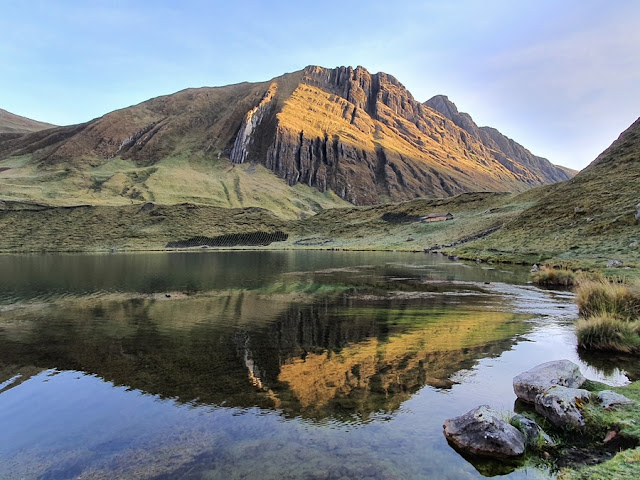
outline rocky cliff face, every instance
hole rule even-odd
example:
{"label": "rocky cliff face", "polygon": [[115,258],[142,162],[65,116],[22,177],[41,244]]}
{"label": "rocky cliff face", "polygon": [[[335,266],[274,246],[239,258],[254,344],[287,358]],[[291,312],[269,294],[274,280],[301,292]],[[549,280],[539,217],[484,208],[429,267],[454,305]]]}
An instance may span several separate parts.
{"label": "rocky cliff face", "polygon": [[487,153],[509,170],[515,173],[527,176],[532,185],[539,185],[539,179],[545,179],[545,183],[552,183],[567,180],[578,172],[554,165],[546,159],[535,155],[521,145],[504,135],[496,129],[491,127],[478,127],[469,114],[458,111],[456,105],[443,95],[438,95],[423,103],[451,120],[473,138],[484,146]]}
{"label": "rocky cliff face", "polygon": [[367,204],[408,199],[417,196],[447,196],[471,190],[521,190],[530,186],[568,179],[571,175],[544,159],[534,156],[521,146],[492,129],[480,130],[468,115],[458,113],[454,105],[443,97],[437,101],[419,104],[395,77],[383,73],[371,74],[361,67],[328,69],[308,66],[303,72],[300,84],[286,101],[277,115],[275,138],[267,153],[265,165],[291,184],[304,183],[324,191],[330,188],[343,198],[355,204]]}
{"label": "rocky cliff face", "polygon": [[443,197],[469,191],[519,191],[531,186],[567,179],[571,174],[538,157],[493,129],[477,127],[469,115],[460,113],[446,97],[435,97],[421,105],[394,76],[383,73],[372,74],[363,68],[340,67],[333,69],[312,66],[300,71],[278,77],[269,82],[187,90],[114,112],[82,125],[52,129],[16,138],[0,138],[0,159],[20,155],[31,155],[31,162],[43,169],[85,170],[115,158],[130,160],[141,167],[153,165],[164,159],[198,154],[212,162],[229,160],[234,164],[261,163],[291,185],[302,183],[324,192],[331,190],[343,199],[358,205],[405,200],[420,196]]}

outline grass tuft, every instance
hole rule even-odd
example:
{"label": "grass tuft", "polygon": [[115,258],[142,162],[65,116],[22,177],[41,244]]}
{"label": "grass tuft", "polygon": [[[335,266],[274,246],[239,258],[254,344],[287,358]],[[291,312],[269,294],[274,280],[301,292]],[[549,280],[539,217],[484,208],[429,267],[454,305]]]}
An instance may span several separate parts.
{"label": "grass tuft", "polygon": [[580,315],[585,318],[578,321],[576,325],[576,331],[580,348],[589,350],[614,351],[626,353],[640,353],[640,296],[640,280],[626,281],[620,279],[594,278],[580,277],[576,292]]}
{"label": "grass tuft", "polygon": [[611,281],[605,278],[595,279],[583,279],[579,280],[576,292],[580,315],[584,317],[604,316],[609,315],[620,320],[630,321],[640,316],[640,281],[626,282],[618,280]]}
{"label": "grass tuft", "polygon": [[576,330],[579,347],[589,350],[593,350],[614,351],[626,353],[640,353],[640,321],[628,321],[622,320],[609,313],[606,313],[585,319],[580,319],[576,325]]}
{"label": "grass tuft", "polygon": [[548,286],[573,286],[576,282],[576,275],[572,270],[564,269],[557,269],[553,267],[544,266],[538,271],[533,274],[532,278],[532,282],[539,285]]}

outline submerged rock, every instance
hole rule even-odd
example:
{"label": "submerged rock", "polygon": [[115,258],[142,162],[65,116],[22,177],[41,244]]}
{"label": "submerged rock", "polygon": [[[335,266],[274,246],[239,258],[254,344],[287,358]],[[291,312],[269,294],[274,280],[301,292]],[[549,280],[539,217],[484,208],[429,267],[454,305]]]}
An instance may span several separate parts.
{"label": "submerged rock", "polygon": [[526,446],[536,449],[545,446],[553,446],[555,443],[534,420],[528,418],[520,414],[517,414],[512,417],[511,424],[515,426],[524,436]]}
{"label": "submerged rock", "polygon": [[611,390],[605,390],[598,393],[597,398],[598,402],[606,409],[609,409],[615,406],[626,405],[631,405],[635,403],[634,401],[630,399],[623,395],[617,393]]}
{"label": "submerged rock", "polygon": [[514,391],[518,398],[530,403],[535,403],[537,395],[541,394],[552,386],[557,385],[572,388],[579,388],[587,379],[582,375],[578,366],[569,360],[559,360],[545,363],[537,366],[513,378],[513,385]]}
{"label": "submerged rock", "polygon": [[471,454],[498,458],[515,457],[524,454],[525,439],[523,434],[517,429],[501,418],[500,414],[484,404],[468,412],[461,416],[446,420],[444,424],[444,433],[446,438],[460,449]]}
{"label": "submerged rock", "polygon": [[555,427],[567,427],[582,428],[586,425],[582,412],[583,405],[589,402],[590,392],[584,389],[570,388],[562,386],[553,386],[546,391],[536,396],[535,405],[536,412],[542,415],[552,423]]}

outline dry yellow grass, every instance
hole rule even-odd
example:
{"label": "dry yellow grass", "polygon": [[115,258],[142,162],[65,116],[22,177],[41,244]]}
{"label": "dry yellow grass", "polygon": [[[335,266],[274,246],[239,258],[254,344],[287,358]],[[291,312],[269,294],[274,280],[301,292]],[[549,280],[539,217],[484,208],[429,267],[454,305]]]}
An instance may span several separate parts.
{"label": "dry yellow grass", "polygon": [[640,353],[640,321],[625,321],[609,313],[604,313],[584,319],[580,319],[576,324],[576,332],[579,346],[587,350],[593,350],[612,351],[626,353]]}
{"label": "dry yellow grass", "polygon": [[580,315],[584,317],[590,317],[604,315],[609,315],[622,320],[631,320],[640,317],[640,280],[628,281],[604,278],[594,279],[581,278],[576,292],[577,296],[576,300],[579,307]]}

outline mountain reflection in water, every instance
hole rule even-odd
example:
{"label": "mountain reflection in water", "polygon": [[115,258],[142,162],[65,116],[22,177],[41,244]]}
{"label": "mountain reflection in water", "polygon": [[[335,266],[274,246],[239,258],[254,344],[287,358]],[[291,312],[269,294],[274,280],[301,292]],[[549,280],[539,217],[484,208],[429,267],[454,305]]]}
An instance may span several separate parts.
{"label": "mountain reflection in water", "polygon": [[527,326],[519,315],[503,312],[468,311],[445,303],[428,299],[384,300],[354,300],[345,294],[309,305],[250,291],[235,291],[195,297],[156,299],[142,298],[122,300],[78,299],[62,301],[41,308],[10,312],[11,322],[0,316],[5,327],[0,338],[1,357],[4,364],[16,366],[17,370],[4,373],[3,381],[23,368],[85,371],[114,383],[185,403],[278,409],[285,414],[316,418],[354,416],[364,420],[373,412],[395,409],[412,393],[427,384],[440,388],[449,388],[451,375],[461,369],[471,367],[478,358],[499,354],[508,349]]}
{"label": "mountain reflection in water", "polygon": [[[0,279],[0,477],[45,479],[218,478],[311,478],[315,479],[482,478],[482,474],[450,448],[442,434],[442,422],[483,402],[507,411],[513,406],[512,376],[534,364],[559,357],[578,361],[572,327],[575,310],[570,295],[547,292],[525,285],[527,270],[501,270],[469,266],[426,255],[310,252],[229,252],[225,253],[115,256],[0,257],[0,269],[11,274]],[[551,472],[527,466],[509,472],[509,478],[552,478]]]}

